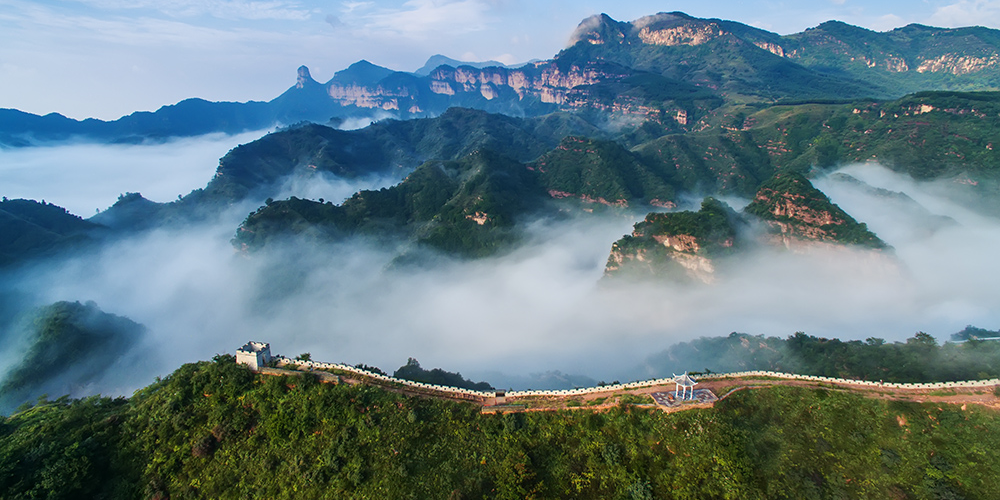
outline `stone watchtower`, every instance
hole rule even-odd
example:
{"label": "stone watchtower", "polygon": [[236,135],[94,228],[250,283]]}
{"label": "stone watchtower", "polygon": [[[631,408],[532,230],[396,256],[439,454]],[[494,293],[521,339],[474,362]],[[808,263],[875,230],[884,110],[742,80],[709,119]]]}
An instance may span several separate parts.
{"label": "stone watchtower", "polygon": [[252,370],[256,371],[260,368],[267,365],[271,360],[271,356],[269,343],[250,341],[236,351],[236,360],[238,364],[244,364],[249,366]]}

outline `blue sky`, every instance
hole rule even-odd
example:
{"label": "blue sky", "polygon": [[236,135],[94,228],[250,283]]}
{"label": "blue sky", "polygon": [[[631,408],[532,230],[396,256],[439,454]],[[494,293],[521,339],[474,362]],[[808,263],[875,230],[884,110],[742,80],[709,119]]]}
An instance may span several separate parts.
{"label": "blue sky", "polygon": [[682,11],[695,16],[731,19],[783,34],[798,32],[832,18],[883,32],[913,22],[941,26],[981,25],[1000,28],[1000,0],[743,0],[698,1],[520,0],[413,0],[324,2],[309,0],[0,0],[0,106],[42,114],[55,111],[76,118],[96,117],[110,120],[135,110],[150,110],[191,96],[215,100],[270,100],[294,83],[295,68],[305,63],[318,81],[327,81],[336,71],[362,58],[398,70],[414,70],[435,53],[466,60],[496,59],[508,63],[551,57],[562,48],[575,26],[586,17],[603,11],[621,22],[662,11]]}

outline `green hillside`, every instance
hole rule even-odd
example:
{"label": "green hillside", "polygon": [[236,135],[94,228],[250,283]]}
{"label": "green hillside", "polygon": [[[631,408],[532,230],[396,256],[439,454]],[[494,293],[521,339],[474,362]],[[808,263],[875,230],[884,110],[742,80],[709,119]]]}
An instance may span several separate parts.
{"label": "green hillside", "polygon": [[762,184],[754,198],[744,209],[745,213],[758,217],[780,234],[807,240],[823,241],[880,249],[887,248],[886,244],[867,228],[866,224],[858,222],[834,203],[824,194],[813,186],[811,182],[802,175],[792,172],[781,172]]}
{"label": "green hillside", "polygon": [[567,137],[562,140],[559,146],[543,155],[528,167],[539,172],[541,181],[554,198],[572,197],[603,204],[625,206],[638,201],[664,204],[673,203],[676,198],[676,192],[663,175],[640,162],[633,154],[614,141]]}
{"label": "green hillside", "polygon": [[61,207],[49,203],[23,199],[8,199],[4,197],[0,203],[0,267],[41,257],[54,255],[60,252],[81,248],[100,239],[104,227],[84,220]]}
{"label": "green hillside", "polygon": [[846,392],[786,387],[740,391],[712,407],[670,414],[626,405],[602,412],[584,410],[483,415],[474,404],[407,397],[372,387],[320,384],[307,373],[294,378],[255,375],[234,363],[232,356],[218,356],[215,361],[187,365],[129,398],[44,401],[4,419],[0,429],[0,489],[6,498],[532,498],[661,498],[684,499],[721,498],[990,498],[998,488],[1000,418],[989,409],[868,399]]}
{"label": "green hillside", "polygon": [[[140,341],[146,328],[126,318],[103,312],[96,304],[62,301],[40,308],[26,315],[9,333],[25,335],[22,341],[26,346],[23,356],[0,379],[0,408],[10,408],[48,392],[61,394],[70,392],[70,387],[82,387],[98,378],[131,347]],[[12,341],[17,337],[12,335],[6,338]]]}
{"label": "green hillside", "polygon": [[1000,87],[1000,70],[995,59],[1000,42],[1000,31],[982,27],[941,28],[912,24],[886,32],[876,32],[835,21],[828,21],[814,28],[784,37],[781,43],[789,57],[804,66],[847,75],[892,91],[897,95],[924,90],[994,90]]}
{"label": "green hillside", "polygon": [[321,240],[332,240],[351,235],[401,236],[452,254],[466,256],[484,256],[509,247],[518,238],[514,226],[520,216],[539,207],[545,195],[534,174],[520,163],[488,150],[481,150],[456,161],[428,162],[418,168],[398,185],[376,191],[361,191],[340,205],[297,199],[271,202],[250,215],[238,229],[234,243],[249,250],[258,249],[292,235],[301,235]]}
{"label": "green hillside", "polygon": [[[400,230],[450,252],[468,255],[486,255],[512,241],[485,226],[473,223],[476,212],[493,214],[492,225],[510,229],[516,216],[536,209],[540,198],[565,198],[616,206],[654,205],[670,208],[683,193],[712,192],[755,198],[763,185],[781,171],[792,177],[851,162],[876,161],[917,179],[950,179],[965,205],[991,214],[1000,212],[1000,157],[992,150],[994,142],[1000,144],[1000,93],[956,93],[940,92],[919,94],[888,102],[861,102],[854,104],[809,104],[732,108],[707,120],[715,124],[703,131],[667,135],[629,149],[612,140],[566,136],[554,147],[524,165],[508,160],[490,184],[465,173],[464,159],[454,166],[432,171],[430,165],[453,165],[445,162],[428,162],[399,186],[377,192],[363,192],[340,207],[323,208],[342,215],[305,216],[297,224],[339,217],[338,232],[377,234],[381,229]],[[793,192],[793,196],[806,195],[819,212],[828,213],[837,221],[824,222],[830,240],[880,247],[885,245],[809,185],[808,193]],[[250,219],[237,239],[252,246],[262,237],[281,231],[276,207]],[[550,138],[558,135],[566,121],[561,118],[546,125]],[[250,225],[269,216],[268,228],[260,231]],[[768,218],[769,209],[752,209],[756,215]]]}
{"label": "green hillside", "polygon": [[687,211],[648,214],[644,220],[635,224],[633,232],[613,243],[605,271],[605,278],[667,278],[684,280],[690,272],[700,267],[700,272],[694,276],[706,277],[714,272],[714,268],[692,264],[700,261],[710,263],[711,259],[735,253],[744,245],[738,230],[747,223],[728,205],[713,198],[705,198],[697,212]]}
{"label": "green hillside", "polygon": [[829,74],[805,67],[790,59],[777,55],[754,43],[776,38],[774,34],[737,23],[725,23],[715,19],[698,19],[679,12],[657,14],[632,23],[618,22],[605,15],[592,17],[583,23],[575,36],[583,39],[556,55],[556,62],[570,62],[580,65],[583,61],[602,60],[612,61],[626,67],[653,73],[706,88],[717,89],[729,102],[754,101],[772,101],[782,98],[808,99],[829,98],[892,97],[885,90],[844,75]]}
{"label": "green hillside", "polygon": [[706,131],[667,135],[637,146],[633,150],[644,164],[663,173],[678,191],[701,191],[753,195],[761,184],[781,169],[809,173],[814,167],[827,168],[849,163],[874,161],[920,180],[949,179],[966,191],[966,204],[992,204],[995,212],[1000,183],[1000,157],[993,149],[1000,141],[996,126],[1000,126],[1000,94],[991,92],[976,93],[925,92],[886,102],[866,101],[850,104],[798,104],[756,108],[747,106],[726,108],[706,119]]}

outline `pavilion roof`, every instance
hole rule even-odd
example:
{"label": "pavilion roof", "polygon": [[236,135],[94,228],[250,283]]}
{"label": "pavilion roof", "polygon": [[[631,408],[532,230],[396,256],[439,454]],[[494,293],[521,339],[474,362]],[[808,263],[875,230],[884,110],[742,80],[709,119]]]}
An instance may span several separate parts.
{"label": "pavilion roof", "polygon": [[687,372],[683,373],[685,374],[679,375],[674,375],[674,379],[675,383],[684,387],[693,387],[697,382],[689,376]]}

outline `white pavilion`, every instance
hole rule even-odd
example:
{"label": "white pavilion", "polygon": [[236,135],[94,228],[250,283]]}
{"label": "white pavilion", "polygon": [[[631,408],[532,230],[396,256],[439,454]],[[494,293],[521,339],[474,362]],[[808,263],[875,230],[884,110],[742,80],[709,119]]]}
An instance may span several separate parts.
{"label": "white pavilion", "polygon": [[675,398],[682,400],[688,400],[693,399],[694,386],[698,383],[694,379],[689,376],[687,372],[681,375],[674,374],[673,377],[675,384]]}

